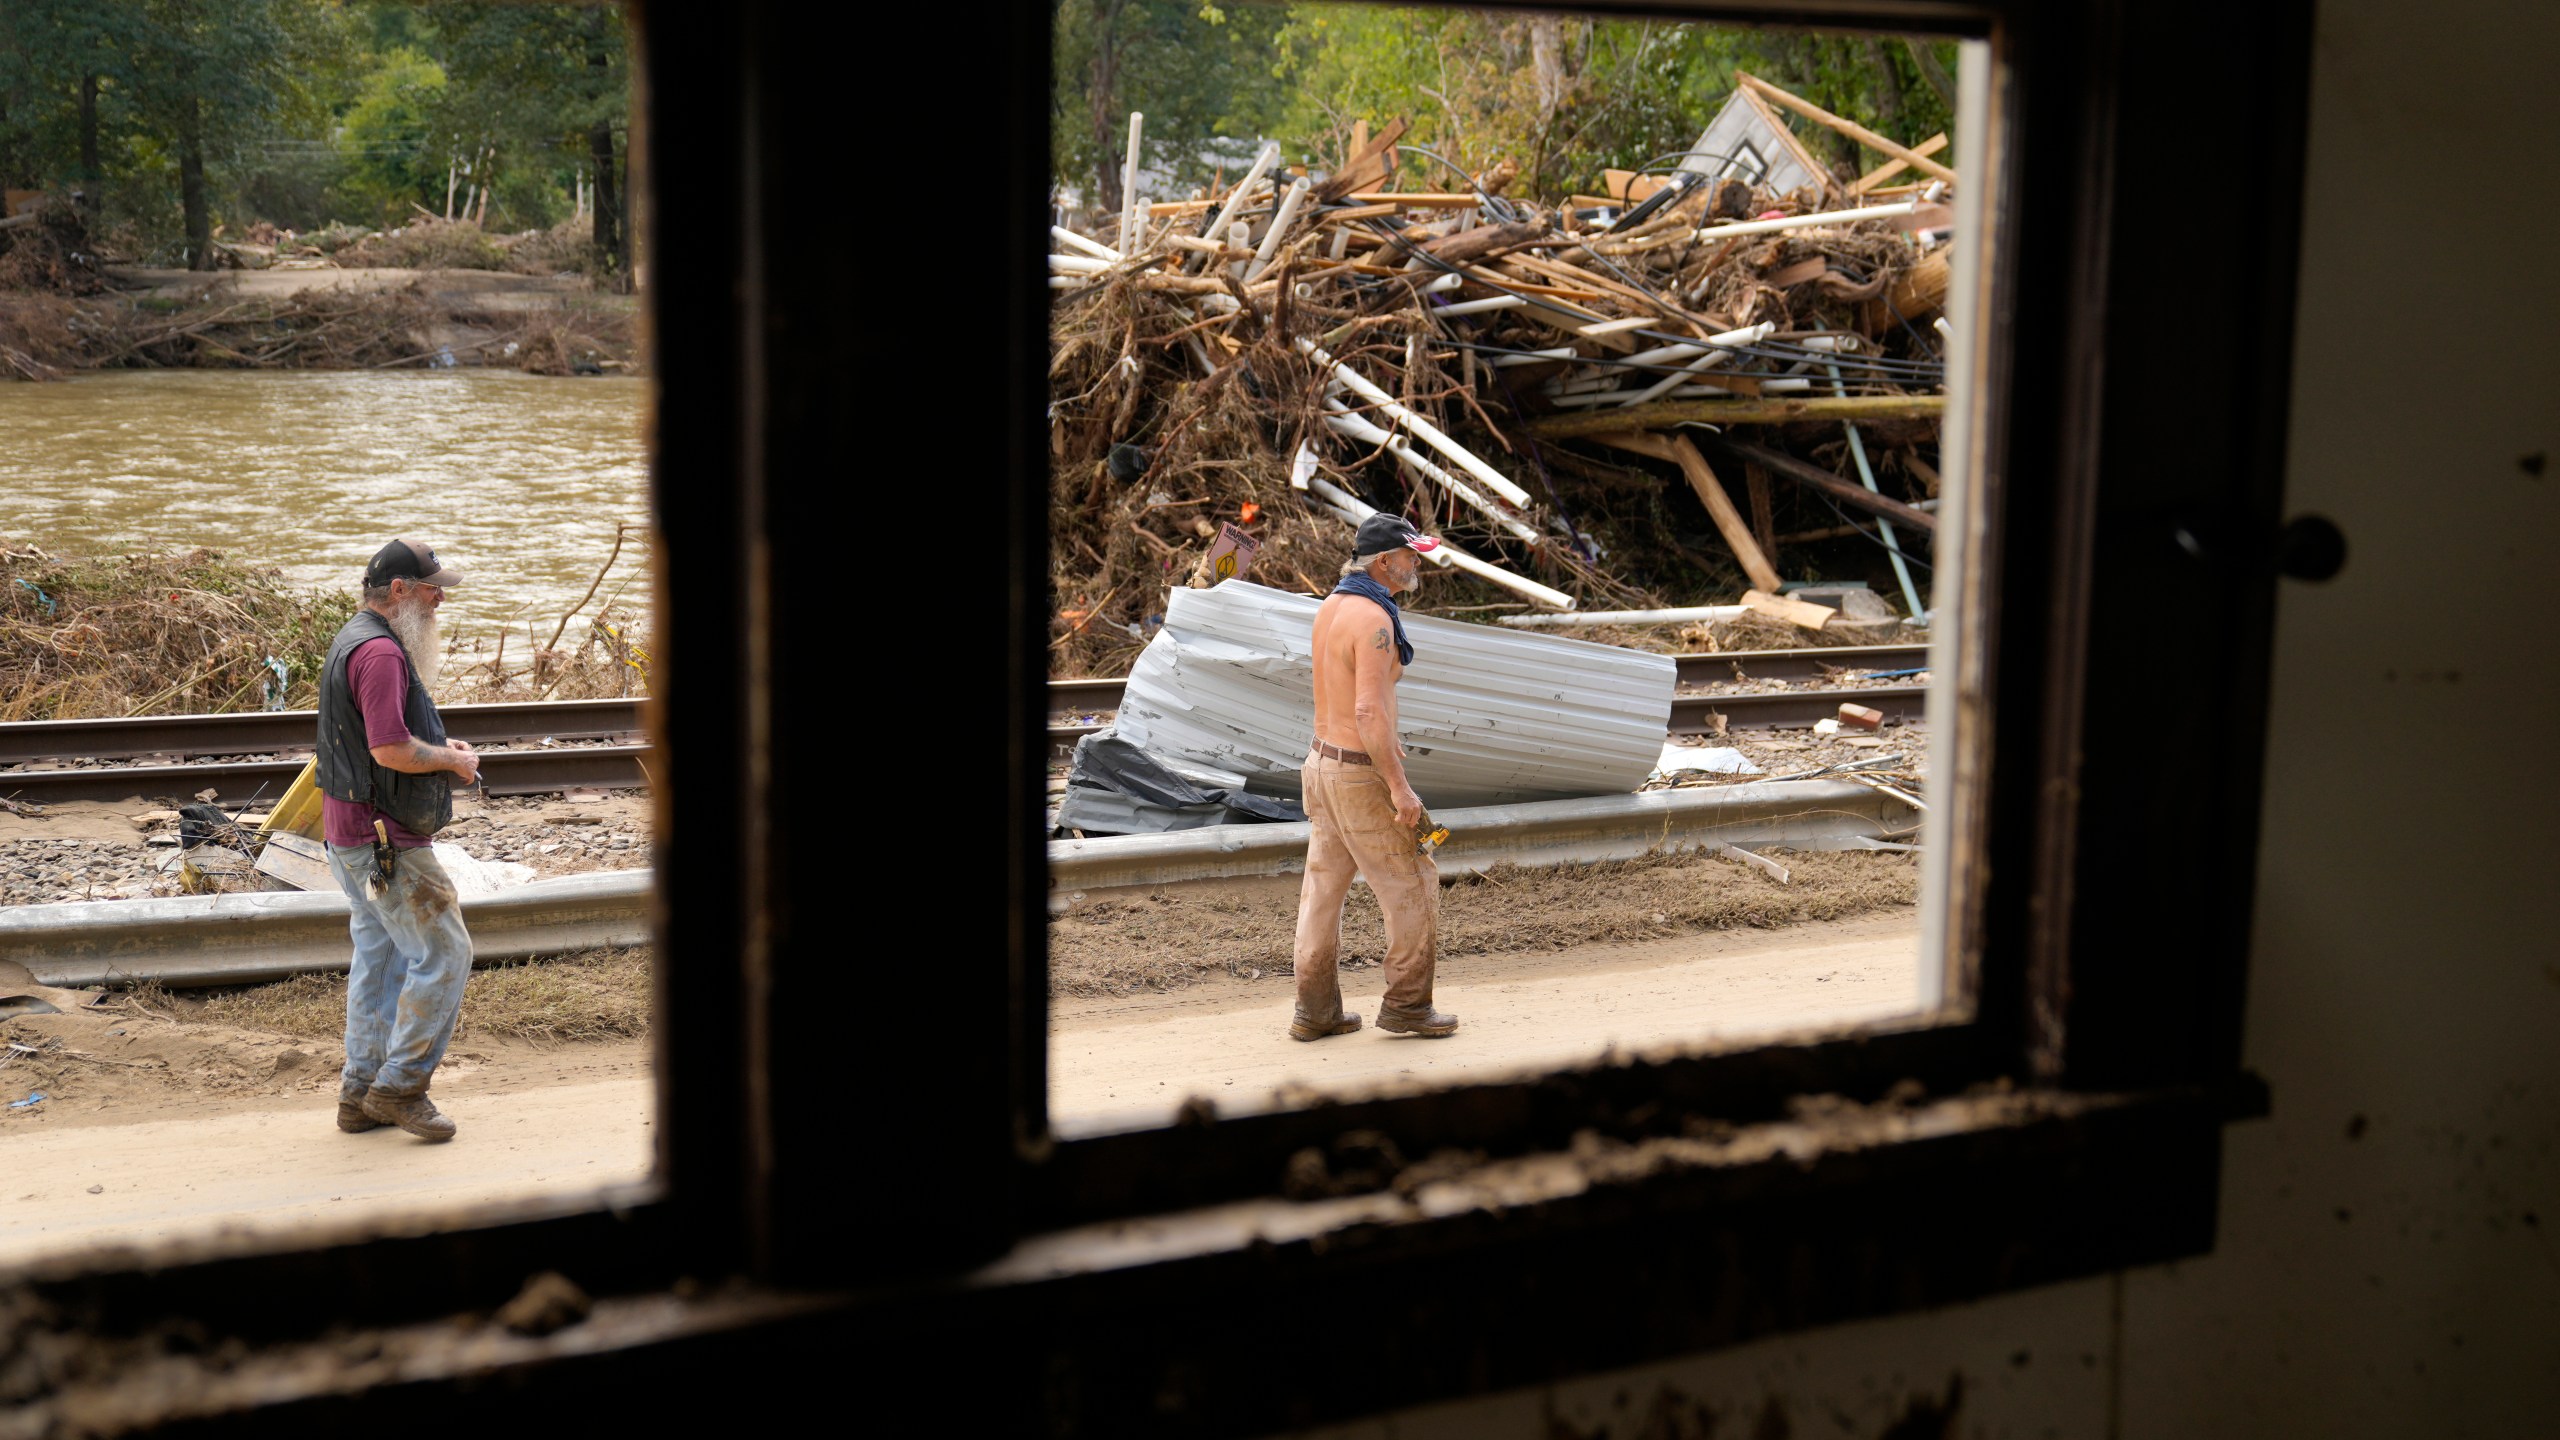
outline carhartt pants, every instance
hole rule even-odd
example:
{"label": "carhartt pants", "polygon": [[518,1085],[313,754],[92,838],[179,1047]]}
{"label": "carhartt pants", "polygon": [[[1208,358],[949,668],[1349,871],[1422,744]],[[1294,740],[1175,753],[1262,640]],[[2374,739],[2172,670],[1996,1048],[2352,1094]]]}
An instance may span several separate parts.
{"label": "carhartt pants", "polygon": [[472,955],[454,884],[429,848],[402,849],[392,881],[378,900],[366,894],[366,881],[375,867],[370,845],[328,847],[331,867],[349,901],[353,958],[349,980],[342,1098],[359,1100],[371,1085],[399,1094],[425,1088],[454,1033]]}
{"label": "carhartt pants", "polygon": [[1414,829],[1397,824],[1387,782],[1375,767],[1310,754],[1303,772],[1304,805],[1312,826],[1295,937],[1294,962],[1299,1016],[1320,1022],[1341,1012],[1338,966],[1342,904],[1355,874],[1367,881],[1383,912],[1387,942],[1385,1005],[1401,1011],[1427,1011],[1433,998],[1439,892],[1436,864],[1418,851]]}

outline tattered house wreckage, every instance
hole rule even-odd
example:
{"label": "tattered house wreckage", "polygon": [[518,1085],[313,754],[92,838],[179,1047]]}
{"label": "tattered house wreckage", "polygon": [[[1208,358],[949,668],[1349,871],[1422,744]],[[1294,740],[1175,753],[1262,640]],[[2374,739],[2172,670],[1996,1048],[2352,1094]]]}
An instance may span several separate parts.
{"label": "tattered house wreckage", "polygon": [[[1517,173],[1507,162],[1436,192],[1400,166],[1402,122],[1365,134],[1331,176],[1284,172],[1271,145],[1234,185],[1149,204],[1137,186],[1143,117],[1132,115],[1123,210],[1082,233],[1061,223],[1052,232],[1053,674],[1131,673],[1120,724],[1081,743],[1052,833],[1119,833],[1291,817],[1306,691],[1304,634],[1314,603],[1249,586],[1223,605],[1196,597],[1249,565],[1263,584],[1325,593],[1365,515],[1394,508],[1445,540],[1432,556],[1513,627],[1751,619],[1804,643],[1874,638],[1928,612],[1915,567],[1936,528],[1934,446],[1942,398],[1954,172],[1936,160],[1945,136],[1906,149],[1748,74],[1694,146],[1553,209],[1502,195]],[[1427,712],[1447,678],[1464,694],[1506,669],[1539,693],[1608,695],[1604,717],[1547,711],[1524,756],[1457,757],[1419,746],[1418,779],[1438,765],[1448,801],[1471,804],[1631,790],[1653,766],[1672,681],[1623,651],[1443,622],[1464,677],[1418,673],[1405,698]],[[1855,611],[1787,595],[1772,557],[1781,545],[1859,532],[1886,547],[1903,604],[1901,613],[1862,593]],[[1620,572],[1595,530],[1629,553],[1670,538],[1672,567],[1739,582],[1734,604],[1667,608],[1636,572]],[[1854,181],[1830,175],[1788,133],[1781,108],[1851,135],[1887,161]],[[1702,554],[1663,534],[1659,489],[1677,482],[1701,501],[1725,553]],[[1826,525],[1781,537],[1779,479]]]}

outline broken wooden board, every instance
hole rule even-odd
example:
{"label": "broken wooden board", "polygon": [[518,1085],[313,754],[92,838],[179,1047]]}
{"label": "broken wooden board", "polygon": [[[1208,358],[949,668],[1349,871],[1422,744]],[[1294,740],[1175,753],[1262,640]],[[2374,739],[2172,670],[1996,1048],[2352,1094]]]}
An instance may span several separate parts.
{"label": "broken wooden board", "polygon": [[[1527,423],[1526,430],[1543,438],[1565,438],[1632,429],[1650,429],[1696,421],[1723,424],[1774,424],[1804,421],[1853,421],[1942,417],[1946,403],[1943,395],[1876,396],[1669,400],[1594,412],[1545,416]],[[1702,382],[1723,385],[1740,378],[1709,373],[1701,376]]]}
{"label": "broken wooden board", "polygon": [[309,836],[287,831],[270,832],[255,861],[254,868],[298,889],[321,893],[336,893],[340,888],[330,864],[324,842]]}
{"label": "broken wooden board", "polygon": [[1828,607],[1809,602],[1756,590],[1745,591],[1740,603],[1754,612],[1809,630],[1823,630],[1837,613]]}

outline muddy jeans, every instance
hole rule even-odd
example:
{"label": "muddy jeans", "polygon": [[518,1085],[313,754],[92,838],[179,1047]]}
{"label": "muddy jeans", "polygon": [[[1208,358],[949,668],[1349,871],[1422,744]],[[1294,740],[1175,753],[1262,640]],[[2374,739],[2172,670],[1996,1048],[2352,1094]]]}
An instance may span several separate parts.
{"label": "muddy jeans", "polygon": [[1338,968],[1342,905],[1355,873],[1367,881],[1383,912],[1387,944],[1385,1005],[1401,1011],[1427,1011],[1433,1000],[1439,894],[1436,863],[1418,851],[1414,828],[1397,824],[1388,783],[1375,767],[1310,754],[1302,771],[1304,807],[1312,823],[1293,952],[1299,1016],[1322,1022],[1342,1013]]}
{"label": "muddy jeans", "polygon": [[401,849],[393,879],[379,900],[367,896],[366,883],[375,871],[371,846],[329,846],[330,865],[349,901],[353,960],[349,981],[342,1099],[359,1099],[371,1085],[399,1094],[425,1088],[452,1037],[471,961],[471,946],[452,881],[429,848]]}

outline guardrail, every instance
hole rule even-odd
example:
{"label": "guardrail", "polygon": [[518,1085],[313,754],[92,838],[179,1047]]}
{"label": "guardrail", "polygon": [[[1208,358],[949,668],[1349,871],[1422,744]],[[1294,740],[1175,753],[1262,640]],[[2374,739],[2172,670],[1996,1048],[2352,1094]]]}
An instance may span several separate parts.
{"label": "guardrail", "polygon": [[[347,901],[340,894],[295,891],[0,907],[0,959],[23,964],[39,984],[64,988],[157,981],[172,988],[254,983],[347,969],[351,958]],[[647,941],[653,872],[637,870],[554,877],[462,901],[476,964]]]}
{"label": "guardrail", "polygon": [[[1503,863],[1542,865],[1631,858],[1656,848],[1690,848],[1716,843],[1813,849],[1862,848],[1869,842],[1916,840],[1920,812],[1904,802],[1855,781],[1813,780],[1754,783],[1434,811],[1434,818],[1452,832],[1435,857],[1443,873],[1476,873]],[[1213,826],[1154,834],[1050,841],[1048,849],[1051,892],[1302,872],[1310,825],[1284,822]]]}

